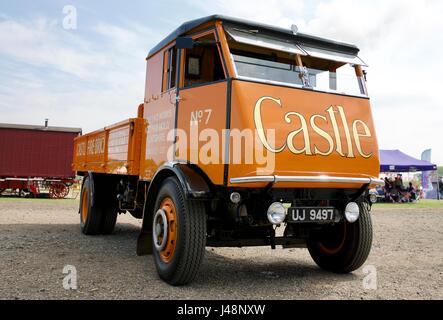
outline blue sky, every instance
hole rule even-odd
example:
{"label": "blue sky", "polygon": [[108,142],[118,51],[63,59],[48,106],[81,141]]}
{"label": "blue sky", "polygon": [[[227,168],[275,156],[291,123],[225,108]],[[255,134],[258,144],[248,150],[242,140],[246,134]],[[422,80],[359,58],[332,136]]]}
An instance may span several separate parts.
{"label": "blue sky", "polygon": [[[252,1],[248,0],[178,1],[114,1],[16,0],[0,2],[0,122],[39,124],[49,117],[51,125],[83,127],[84,131],[90,131],[135,115],[137,106],[143,99],[145,75],[145,57],[149,49],[184,21],[215,13],[220,13],[286,27],[296,22],[300,31],[353,43],[361,47],[361,57],[370,65],[368,79],[380,148],[400,149],[418,158],[424,149],[433,148],[433,162],[443,165],[443,152],[441,133],[443,106],[440,96],[443,80],[442,42],[435,39],[443,34],[443,2],[436,0],[409,1],[401,0],[382,1],[330,0],[321,1],[285,0]],[[63,29],[63,7],[73,5],[77,11],[77,30]]]}

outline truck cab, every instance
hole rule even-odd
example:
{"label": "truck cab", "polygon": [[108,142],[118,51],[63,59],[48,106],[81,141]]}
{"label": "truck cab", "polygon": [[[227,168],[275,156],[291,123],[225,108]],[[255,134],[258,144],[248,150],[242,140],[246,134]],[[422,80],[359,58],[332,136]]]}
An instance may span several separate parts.
{"label": "truck cab", "polygon": [[[372,237],[369,189],[384,182],[378,178],[380,168],[377,141],[366,83],[365,62],[358,56],[359,50],[356,46],[300,33],[295,28],[285,29],[223,16],[215,15],[184,23],[149,52],[147,59],[146,84],[144,103],[139,106],[137,118],[77,139],[76,146],[83,153],[74,155],[74,168],[85,177],[80,208],[82,231],[89,234],[112,232],[117,212],[128,212],[143,220],[137,251],[139,255],[152,254],[160,277],[172,285],[183,285],[193,280],[203,259],[205,247],[281,246],[285,248],[306,247],[319,267],[335,272],[350,272],[362,266],[370,252]],[[99,136],[102,142],[94,142]]]}

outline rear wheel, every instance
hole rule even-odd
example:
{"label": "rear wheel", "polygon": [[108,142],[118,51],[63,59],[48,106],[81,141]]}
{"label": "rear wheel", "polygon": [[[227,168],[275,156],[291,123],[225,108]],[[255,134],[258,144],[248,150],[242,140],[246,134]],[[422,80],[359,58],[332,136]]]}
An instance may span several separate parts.
{"label": "rear wheel", "polygon": [[321,229],[313,232],[307,244],[310,255],[317,264],[317,265],[326,270],[338,273],[349,273],[361,267],[366,260],[370,252],[372,243],[372,224],[368,203],[360,203],[360,218],[354,223],[350,223],[344,219],[339,223],[332,226],[326,226]]}
{"label": "rear wheel", "polygon": [[117,205],[112,205],[104,209],[103,216],[103,221],[101,233],[104,235],[109,235],[113,233],[116,225],[118,214],[118,210]]}
{"label": "rear wheel", "polygon": [[159,276],[168,283],[172,285],[183,285],[189,283],[196,277],[204,256],[206,240],[206,215],[204,203],[200,201],[194,201],[186,200],[184,193],[176,178],[168,178],[163,183],[157,197],[153,219],[153,236],[154,260]]}
{"label": "rear wheel", "polygon": [[103,209],[99,206],[99,202],[93,189],[92,184],[90,177],[85,177],[81,193],[80,221],[82,232],[87,235],[97,235],[101,233],[101,226],[103,214]]}

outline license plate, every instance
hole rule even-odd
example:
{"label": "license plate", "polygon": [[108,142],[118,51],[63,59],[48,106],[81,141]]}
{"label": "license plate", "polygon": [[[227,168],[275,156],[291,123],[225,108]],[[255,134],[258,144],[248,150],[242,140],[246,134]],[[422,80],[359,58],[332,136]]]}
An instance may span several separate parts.
{"label": "license plate", "polygon": [[308,222],[317,223],[333,222],[336,220],[335,209],[330,207],[324,208],[326,207],[302,207],[298,208],[288,208],[288,214],[289,222],[296,223],[310,223]]}

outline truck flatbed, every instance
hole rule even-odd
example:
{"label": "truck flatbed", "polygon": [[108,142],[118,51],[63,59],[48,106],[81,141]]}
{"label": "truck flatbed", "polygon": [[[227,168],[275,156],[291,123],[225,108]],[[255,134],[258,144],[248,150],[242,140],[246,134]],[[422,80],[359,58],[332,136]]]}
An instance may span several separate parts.
{"label": "truck flatbed", "polygon": [[74,144],[74,154],[72,168],[78,172],[91,172],[111,174],[138,176],[139,170],[142,135],[146,127],[144,118],[131,118],[126,120],[82,136],[75,139]]}

